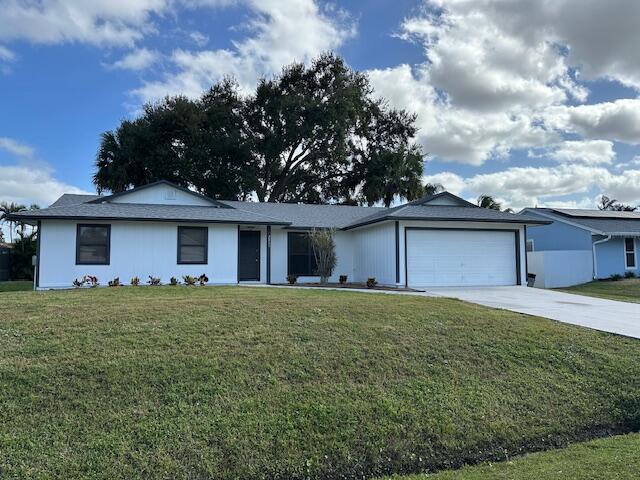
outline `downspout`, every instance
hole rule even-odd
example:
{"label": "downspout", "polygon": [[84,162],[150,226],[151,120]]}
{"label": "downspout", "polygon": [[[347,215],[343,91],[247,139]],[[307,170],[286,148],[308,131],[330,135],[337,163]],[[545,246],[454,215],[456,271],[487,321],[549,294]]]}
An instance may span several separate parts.
{"label": "downspout", "polygon": [[608,241],[612,238],[611,235],[607,235],[605,238],[597,241],[593,242],[592,247],[593,270],[593,279],[597,281],[597,262],[596,245],[607,242]]}

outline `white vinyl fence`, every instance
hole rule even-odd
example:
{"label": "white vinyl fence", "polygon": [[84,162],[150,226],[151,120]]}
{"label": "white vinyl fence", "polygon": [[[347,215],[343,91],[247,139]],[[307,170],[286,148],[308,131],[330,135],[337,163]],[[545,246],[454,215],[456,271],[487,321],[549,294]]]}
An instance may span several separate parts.
{"label": "white vinyl fence", "polygon": [[588,282],[592,280],[593,274],[593,265],[592,252],[589,250],[584,250],[562,251],[559,250],[555,251],[536,251],[527,253],[528,268],[528,272],[536,275],[534,286],[540,288],[556,288],[572,286]]}

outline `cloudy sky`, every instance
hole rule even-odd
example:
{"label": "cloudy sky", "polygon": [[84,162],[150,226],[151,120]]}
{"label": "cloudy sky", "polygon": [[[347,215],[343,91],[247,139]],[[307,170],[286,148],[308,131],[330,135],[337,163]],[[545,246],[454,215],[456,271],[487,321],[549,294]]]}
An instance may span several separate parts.
{"label": "cloudy sky", "polygon": [[449,190],[470,199],[481,193],[493,194],[511,207],[554,205],[592,207],[602,193],[626,202],[640,204],[640,3],[636,0],[345,0],[329,2],[318,0],[25,0],[0,0],[0,199],[47,205],[63,192],[93,191],[91,176],[100,133],[116,127],[121,119],[134,115],[141,104],[175,92],[195,96],[222,76],[232,74],[248,91],[260,76],[271,75],[292,60],[305,61],[330,49],[342,55],[352,67],[368,72],[377,94],[418,114],[419,138],[429,156],[424,168],[427,180],[440,182]]}

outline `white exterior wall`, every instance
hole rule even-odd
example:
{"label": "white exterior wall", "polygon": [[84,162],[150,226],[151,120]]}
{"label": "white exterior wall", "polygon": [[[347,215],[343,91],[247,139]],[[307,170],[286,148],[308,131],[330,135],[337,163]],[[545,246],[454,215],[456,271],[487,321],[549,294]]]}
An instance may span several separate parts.
{"label": "white exterior wall", "polygon": [[[70,287],[74,279],[86,275],[96,275],[103,286],[114,277],[120,277],[121,282],[127,285],[133,276],[138,276],[144,284],[150,275],[161,278],[163,283],[167,283],[172,275],[180,279],[184,275],[198,275],[205,273],[209,278],[210,283],[237,283],[237,225],[209,225],[208,244],[208,265],[177,265],[177,226],[203,226],[202,224],[137,222],[78,222],[49,220],[42,222],[40,256],[40,288],[53,288]],[[111,224],[111,238],[110,265],[76,265],[76,231],[78,223]]]}
{"label": "white exterior wall", "polygon": [[396,285],[396,259],[395,236],[395,222],[387,222],[357,229],[352,231],[353,237],[354,259],[354,282],[365,282],[370,277],[375,277],[379,284],[386,285]]}
{"label": "white exterior wall", "polygon": [[[271,242],[271,283],[286,283],[288,263],[288,246],[287,233],[296,230],[289,230],[277,227],[272,227]],[[335,237],[337,264],[333,274],[328,281],[333,282],[339,282],[339,275],[347,275],[351,282],[353,278],[353,245],[351,232],[336,231]],[[319,282],[320,278],[317,276],[298,277],[298,283],[306,283]]]}
{"label": "white exterior wall", "polygon": [[115,203],[152,204],[179,205],[204,206],[212,207],[212,203],[206,199],[201,197],[196,194],[192,194],[165,184],[161,184],[155,186],[142,189],[142,190],[130,192],[124,195],[113,198],[110,202]]}
{"label": "white exterior wall", "polygon": [[[526,251],[524,226],[516,224],[500,223],[478,222],[447,222],[439,221],[435,222],[421,221],[400,221],[400,274],[401,284],[405,284],[406,279],[405,256],[406,249],[405,248],[405,227],[412,227],[447,228],[478,229],[493,229],[516,230],[519,232],[520,246],[520,262],[521,284],[526,286],[526,277],[527,273],[526,260]],[[482,255],[481,250],[477,254]],[[515,244],[514,246],[514,256],[515,254]]]}
{"label": "white exterior wall", "polygon": [[547,251],[536,251],[527,253],[529,273],[536,274],[535,285],[533,286],[540,288],[561,288],[586,283],[591,281],[593,276],[593,261],[592,252],[587,250],[549,250]]}

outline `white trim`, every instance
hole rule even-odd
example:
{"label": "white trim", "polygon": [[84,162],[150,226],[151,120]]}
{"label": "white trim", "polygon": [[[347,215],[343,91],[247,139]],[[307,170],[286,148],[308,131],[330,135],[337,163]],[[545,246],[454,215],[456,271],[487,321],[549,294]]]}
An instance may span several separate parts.
{"label": "white trim", "polygon": [[550,213],[546,212],[542,212],[536,209],[524,208],[520,213],[526,212],[544,217],[579,228],[590,232],[594,234],[603,235],[609,235],[606,233],[574,222],[555,214]]}
{"label": "white trim", "polygon": [[[623,237],[623,247],[625,267],[625,270],[637,270],[637,255],[636,242],[634,237]],[[633,251],[634,259],[634,265],[629,267],[627,260],[627,255],[632,252],[626,249],[626,242],[629,238],[632,242],[633,248],[632,253]]]}

